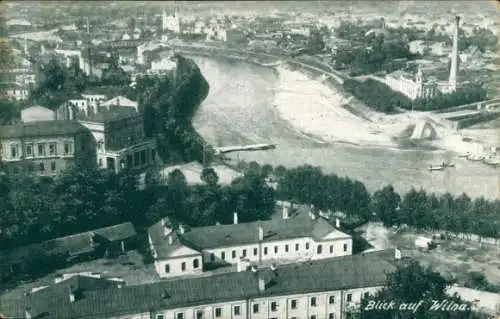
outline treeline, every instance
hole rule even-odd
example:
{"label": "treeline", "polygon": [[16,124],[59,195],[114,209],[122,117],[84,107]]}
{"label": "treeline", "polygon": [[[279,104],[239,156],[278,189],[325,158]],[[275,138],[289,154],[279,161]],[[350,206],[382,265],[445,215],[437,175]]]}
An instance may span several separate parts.
{"label": "treeline", "polygon": [[360,81],[352,79],[348,79],[344,80],[343,87],[345,91],[353,95],[362,102],[368,106],[380,112],[387,113],[394,113],[396,107],[407,108],[411,107],[411,101],[408,97],[401,93],[393,90],[387,85],[374,79],[369,78],[364,81]]}
{"label": "treeline", "polygon": [[187,162],[195,160],[199,161],[208,160],[212,157],[213,151],[192,126],[191,120],[200,104],[208,95],[209,85],[194,62],[181,56],[176,56],[177,66],[175,72],[165,76],[150,76],[140,77],[137,81],[136,89],[139,106],[144,116],[144,122],[145,132],[147,136],[156,138],[160,157],[166,162]]}
{"label": "treeline", "polygon": [[463,105],[485,100],[487,96],[487,92],[482,85],[475,83],[462,87],[458,88],[455,92],[442,94],[438,92],[437,95],[431,98],[421,98],[412,100],[405,95],[392,89],[386,84],[370,78],[362,81],[351,79],[344,80],[343,89],[353,95],[368,106],[380,112],[387,113],[394,113],[397,107],[410,110],[419,110],[424,111],[445,109],[456,106]]}

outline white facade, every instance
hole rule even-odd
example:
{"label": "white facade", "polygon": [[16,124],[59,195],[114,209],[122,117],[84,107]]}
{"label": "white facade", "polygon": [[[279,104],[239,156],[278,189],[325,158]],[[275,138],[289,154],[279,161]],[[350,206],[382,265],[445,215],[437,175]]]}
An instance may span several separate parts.
{"label": "white facade", "polygon": [[89,105],[87,99],[83,98],[81,99],[71,99],[66,102],[69,103],[74,106],[79,110],[77,111],[79,111],[86,115],[84,116],[88,116],[91,114],[91,110],[89,109]]}
{"label": "white facade", "polygon": [[107,99],[107,96],[106,95],[98,94],[82,94],[82,97],[86,99],[88,105],[93,111],[95,114],[98,110],[98,106],[102,103]]}

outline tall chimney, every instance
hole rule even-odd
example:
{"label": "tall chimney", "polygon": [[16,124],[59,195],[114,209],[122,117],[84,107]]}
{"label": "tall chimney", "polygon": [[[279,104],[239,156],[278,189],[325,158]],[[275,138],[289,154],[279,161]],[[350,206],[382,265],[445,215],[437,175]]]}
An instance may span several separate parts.
{"label": "tall chimney", "polygon": [[265,280],[259,276],[258,279],[258,287],[260,292],[264,292],[265,290]]}
{"label": "tall chimney", "polygon": [[69,299],[71,303],[74,302],[75,302],[76,297],[74,291],[73,287],[74,286],[70,285],[68,290],[69,294]]}
{"label": "tall chimney", "polygon": [[288,219],[289,217],[289,211],[288,207],[284,206],[282,208],[282,218],[284,219]]}
{"label": "tall chimney", "polygon": [[454,92],[456,90],[457,86],[457,82],[458,62],[458,38],[460,18],[461,17],[457,16],[455,18],[455,23],[456,23],[454,32],[453,41],[450,72],[449,79],[449,84],[448,84],[450,92]]}
{"label": "tall chimney", "polygon": [[238,214],[239,213],[235,212],[233,214],[233,224],[238,224]]}
{"label": "tall chimney", "polygon": [[259,225],[258,233],[259,239],[259,241],[262,241],[264,236],[263,233],[263,229],[261,225]]}
{"label": "tall chimney", "polygon": [[339,218],[336,218],[335,222],[335,226],[336,228],[340,228],[340,222]]}

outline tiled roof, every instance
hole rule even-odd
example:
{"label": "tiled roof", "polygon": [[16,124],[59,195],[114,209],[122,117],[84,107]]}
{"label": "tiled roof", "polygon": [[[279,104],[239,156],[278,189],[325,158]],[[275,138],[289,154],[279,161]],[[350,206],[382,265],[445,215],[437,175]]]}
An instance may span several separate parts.
{"label": "tiled roof", "polygon": [[0,264],[11,264],[35,259],[46,256],[54,256],[63,254],[76,255],[87,252],[92,252],[95,248],[91,245],[90,236],[91,232],[96,235],[96,242],[111,242],[128,239],[137,235],[134,227],[130,222],[120,224],[91,231],[53,239],[40,243],[17,248],[9,251],[0,252]]}
{"label": "tiled roof", "polygon": [[122,107],[117,106],[110,108],[110,110],[103,109],[96,113],[97,114],[92,114],[88,116],[79,118],[80,120],[85,121],[102,123],[106,123],[132,117],[140,115],[135,110],[129,107]]}
{"label": "tiled roof", "polygon": [[[300,293],[310,293],[346,289],[381,286],[385,283],[387,274],[395,269],[395,259],[387,257],[394,254],[394,249],[381,255],[379,252],[334,258],[297,264],[279,266],[274,270],[265,270],[228,273],[206,277],[191,278],[118,288],[110,288],[102,290],[86,291],[81,298],[70,304],[67,289],[56,289],[51,293],[35,293],[27,298],[34,317],[43,313],[45,319],[54,318],[60,319],[73,318],[108,318],[112,316],[137,314],[150,311],[164,310],[206,304]],[[263,292],[259,291],[258,277],[264,279],[267,284]]]}
{"label": "tiled roof", "polygon": [[73,135],[82,132],[86,132],[87,130],[84,126],[75,121],[55,120],[57,121],[46,121],[26,123],[21,123],[5,126],[0,126],[0,138],[14,138],[29,137],[52,136]]}
{"label": "tiled roof", "polygon": [[[170,257],[173,252],[180,248],[184,247],[184,245],[175,231],[173,231],[168,235],[172,236],[172,244],[168,244],[168,240],[164,233],[164,228],[161,221],[160,221],[149,228],[149,234],[153,245],[155,249],[157,254],[157,258],[166,258]],[[171,222],[167,221],[167,225]],[[172,224],[169,227],[173,228]]]}
{"label": "tiled roof", "polygon": [[314,220],[309,216],[309,208],[305,206],[299,206],[298,210],[291,212],[289,219],[283,219],[279,215],[270,220],[227,225],[220,225],[192,228],[181,235],[184,240],[200,249],[220,247],[228,247],[238,245],[258,243],[259,225],[263,228],[263,241],[267,242],[307,237],[311,237],[316,240],[320,240],[329,234],[339,238],[349,238],[350,236],[336,229],[321,217]]}

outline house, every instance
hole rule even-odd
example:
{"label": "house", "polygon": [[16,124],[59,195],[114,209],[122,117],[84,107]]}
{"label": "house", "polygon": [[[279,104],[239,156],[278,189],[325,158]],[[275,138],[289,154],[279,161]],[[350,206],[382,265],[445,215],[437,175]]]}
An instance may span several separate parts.
{"label": "house", "polygon": [[105,108],[106,108],[109,112],[110,108],[117,107],[121,107],[132,108],[137,112],[139,112],[138,107],[138,103],[130,100],[125,97],[121,96],[118,96],[102,103],[101,102],[101,106]]}
{"label": "house", "polygon": [[6,251],[0,251],[0,261],[1,273],[14,275],[20,273],[28,273],[48,271],[52,271],[56,268],[65,267],[75,262],[91,258],[99,258],[108,255],[116,255],[134,248],[137,235],[134,226],[129,222],[111,226],[73,235],[53,239],[40,243],[21,247]]}
{"label": "house", "polygon": [[24,84],[24,85],[16,82],[12,82],[10,83],[2,83],[0,84],[1,88],[1,93],[2,98],[7,99],[19,101],[23,100],[27,100],[29,97],[30,92],[30,88],[29,85]]}
{"label": "house", "polygon": [[188,229],[180,224],[175,230],[171,221],[165,218],[149,228],[149,244],[155,260],[155,268],[161,278],[202,273],[202,266],[238,265],[242,257],[249,263],[262,264],[275,262],[284,263],[291,263],[303,260],[314,260],[348,255],[352,255],[352,237],[339,230],[340,226],[338,220],[335,227],[329,224],[325,219],[317,217],[308,206],[300,206],[291,208],[284,206],[278,208],[279,212],[270,220],[247,223],[238,223],[238,214],[234,212],[234,220],[232,225],[220,225],[200,227]]}
{"label": "house", "polygon": [[40,106],[33,106],[21,110],[21,121],[24,123],[32,122],[47,121],[51,121],[56,120],[56,114],[54,111],[44,107]]}
{"label": "house", "polygon": [[96,146],[95,141],[89,130],[79,123],[75,121],[42,121],[22,123],[5,126],[0,126],[0,158],[9,173],[19,173],[23,171],[40,175],[53,175],[71,166],[77,165],[84,167],[90,167],[95,166]]}
{"label": "house", "polygon": [[[229,318],[240,319],[301,318],[333,319],[338,318],[349,318],[359,306],[361,298],[366,294],[375,292],[383,286],[389,273],[394,271],[400,257],[396,248],[384,251],[326,259],[291,265],[282,265],[203,277],[172,280],[132,286],[108,287],[96,287],[96,279],[89,283],[62,282],[20,298],[11,300],[3,299],[3,303],[10,304],[4,311],[6,316],[25,318],[36,318],[40,316],[47,319],[64,318],[89,318],[100,319],[109,318],[174,319]],[[79,287],[86,288],[83,293],[79,293]]]}
{"label": "house", "polygon": [[134,108],[105,105],[103,103],[97,113],[89,116],[83,116],[79,117],[79,122],[91,132],[96,142],[97,148],[97,161],[98,167],[102,168],[111,169],[117,172],[126,166],[132,168],[144,168],[160,162],[160,159],[156,152],[156,144],[155,140],[145,136],[143,118],[141,114],[136,112]]}

